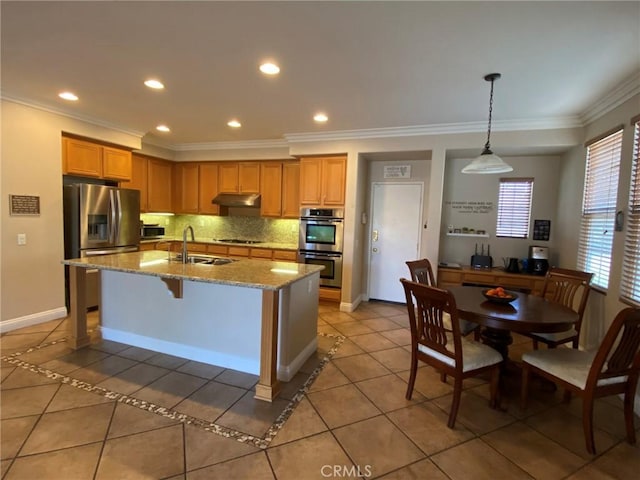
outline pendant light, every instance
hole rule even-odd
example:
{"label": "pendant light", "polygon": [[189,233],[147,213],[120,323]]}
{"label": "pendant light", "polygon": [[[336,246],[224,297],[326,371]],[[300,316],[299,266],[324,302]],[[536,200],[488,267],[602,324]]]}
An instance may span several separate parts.
{"label": "pendant light", "polygon": [[492,152],[490,146],[490,140],[492,113],[493,95],[494,81],[501,77],[501,73],[493,73],[485,76],[484,79],[491,82],[487,139],[484,149],[481,154],[468,165],[462,169],[462,173],[471,174],[486,174],[505,173],[513,171],[513,168]]}

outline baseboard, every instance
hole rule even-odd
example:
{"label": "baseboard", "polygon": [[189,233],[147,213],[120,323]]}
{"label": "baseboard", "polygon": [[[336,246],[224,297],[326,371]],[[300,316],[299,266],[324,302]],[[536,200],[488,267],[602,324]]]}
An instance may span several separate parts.
{"label": "baseboard", "polygon": [[66,307],[59,307],[54,309],[36,313],[12,319],[5,320],[0,322],[0,333],[5,333],[14,330],[35,325],[49,321],[67,317],[67,311]]}
{"label": "baseboard", "polygon": [[317,351],[318,341],[316,336],[296,357],[289,365],[278,365],[277,377],[279,381],[287,382],[290,381],[312,354],[313,354]]}
{"label": "baseboard", "polygon": [[249,359],[221,353],[201,348],[176,343],[113,329],[106,327],[101,327],[102,338],[113,341],[191,360],[232,369],[256,375],[260,375],[259,360],[256,361]]}
{"label": "baseboard", "polygon": [[341,302],[339,307],[340,311],[347,312],[347,313],[355,311],[356,309],[363,300],[362,295],[359,295],[355,300],[354,302]]}

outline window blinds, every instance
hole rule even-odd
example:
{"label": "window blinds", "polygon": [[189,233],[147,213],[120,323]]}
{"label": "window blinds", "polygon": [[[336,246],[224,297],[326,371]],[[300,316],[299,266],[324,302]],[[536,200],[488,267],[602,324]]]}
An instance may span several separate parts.
{"label": "window blinds", "polygon": [[635,125],[633,159],[628,211],[626,225],[626,231],[623,260],[623,268],[621,286],[621,297],[636,303],[640,303],[640,120]]}
{"label": "window blinds", "polygon": [[533,178],[500,178],[497,219],[496,236],[500,237],[523,238],[528,238],[533,184]]}
{"label": "window blinds", "polygon": [[586,170],[581,225],[578,250],[578,267],[583,270],[594,274],[592,285],[608,289],[615,216],[623,129],[619,130],[591,144],[587,148]]}

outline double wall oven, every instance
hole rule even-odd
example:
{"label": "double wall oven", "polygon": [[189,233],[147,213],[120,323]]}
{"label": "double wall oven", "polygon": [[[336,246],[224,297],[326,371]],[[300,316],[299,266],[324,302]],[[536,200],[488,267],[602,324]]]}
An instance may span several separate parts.
{"label": "double wall oven", "polygon": [[299,248],[298,261],[302,263],[320,265],[326,267],[320,273],[320,286],[341,288],[342,278],[342,264],[344,221],[344,210],[327,208],[301,208],[299,236]]}

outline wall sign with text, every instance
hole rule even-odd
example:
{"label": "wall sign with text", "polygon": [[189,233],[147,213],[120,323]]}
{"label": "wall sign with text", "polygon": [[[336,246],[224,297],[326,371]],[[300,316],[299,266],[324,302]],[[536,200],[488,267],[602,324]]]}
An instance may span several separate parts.
{"label": "wall sign with text", "polygon": [[10,193],[9,198],[10,215],[17,215],[36,216],[40,215],[40,196],[24,195],[11,195]]}

